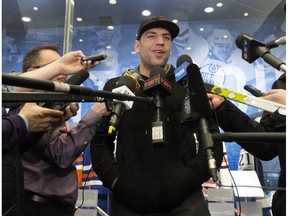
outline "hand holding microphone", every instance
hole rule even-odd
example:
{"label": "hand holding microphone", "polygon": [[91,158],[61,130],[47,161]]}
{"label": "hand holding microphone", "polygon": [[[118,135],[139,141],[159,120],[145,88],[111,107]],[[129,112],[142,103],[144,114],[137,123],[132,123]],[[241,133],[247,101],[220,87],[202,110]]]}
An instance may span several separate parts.
{"label": "hand holding microphone", "polygon": [[[72,85],[81,85],[89,76],[89,72],[86,70],[82,70],[72,76],[64,82],[64,83]],[[37,105],[47,108],[59,110],[63,111],[67,105],[66,103],[58,102],[40,102],[42,103],[37,103]]]}

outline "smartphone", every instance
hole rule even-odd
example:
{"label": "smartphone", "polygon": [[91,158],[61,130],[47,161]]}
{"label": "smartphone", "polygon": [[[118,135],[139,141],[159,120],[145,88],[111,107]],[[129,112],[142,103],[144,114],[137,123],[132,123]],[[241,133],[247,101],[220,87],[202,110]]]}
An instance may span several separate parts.
{"label": "smartphone", "polygon": [[245,85],[244,88],[246,90],[252,94],[253,95],[257,97],[260,97],[265,95],[266,94],[253,86],[249,85]]}
{"label": "smartphone", "polygon": [[98,61],[105,60],[107,56],[106,54],[96,54],[94,55],[93,55],[82,58],[82,61],[87,61],[91,60],[92,63],[95,63],[93,62]]}

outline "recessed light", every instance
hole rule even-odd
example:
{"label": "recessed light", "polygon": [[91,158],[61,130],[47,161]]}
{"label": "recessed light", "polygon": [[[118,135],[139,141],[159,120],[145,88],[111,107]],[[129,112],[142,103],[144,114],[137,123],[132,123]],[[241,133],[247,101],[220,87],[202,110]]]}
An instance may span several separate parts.
{"label": "recessed light", "polygon": [[204,28],[201,28],[198,30],[203,31],[204,31]]}
{"label": "recessed light", "polygon": [[31,18],[29,17],[22,17],[22,19],[21,17],[22,21],[27,22],[31,22]]}
{"label": "recessed light", "polygon": [[248,16],[249,15],[247,11],[246,13],[245,11],[244,16]]}
{"label": "recessed light", "polygon": [[114,30],[114,26],[111,25],[106,27],[108,28],[106,29],[110,30]]}
{"label": "recessed light", "polygon": [[117,2],[116,0],[115,0],[109,0],[109,4],[113,5],[118,3]]}
{"label": "recessed light", "polygon": [[106,48],[107,49],[111,49],[111,46],[107,45]]}
{"label": "recessed light", "polygon": [[82,22],[84,20],[80,17],[78,17],[75,19],[79,22]]}
{"label": "recessed light", "polygon": [[148,10],[143,10],[142,13],[143,16],[150,16],[151,14],[152,13]]}
{"label": "recessed light", "polygon": [[172,22],[174,23],[178,23],[178,20],[177,19],[173,19]]}
{"label": "recessed light", "polygon": [[191,47],[186,47],[186,50],[191,50]]}
{"label": "recessed light", "polygon": [[79,39],[79,42],[83,42],[83,39]]}
{"label": "recessed light", "polygon": [[218,7],[222,7],[223,5],[224,4],[220,2],[215,5]]}
{"label": "recessed light", "polygon": [[38,7],[33,7],[33,10],[37,11],[38,9]]}
{"label": "recessed light", "polygon": [[209,13],[213,12],[214,10],[214,8],[212,7],[208,7],[204,9],[204,12]]}

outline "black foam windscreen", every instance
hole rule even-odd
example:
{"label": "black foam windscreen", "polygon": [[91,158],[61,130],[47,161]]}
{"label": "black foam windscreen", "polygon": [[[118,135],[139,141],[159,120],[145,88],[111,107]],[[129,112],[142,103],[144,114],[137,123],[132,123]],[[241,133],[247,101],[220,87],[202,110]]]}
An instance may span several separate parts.
{"label": "black foam windscreen", "polygon": [[135,92],[135,80],[129,76],[121,76],[116,84],[116,87],[124,86],[124,85],[128,87],[132,92]]}
{"label": "black foam windscreen", "polygon": [[186,54],[182,54],[184,55],[179,56],[176,63],[176,67],[178,67],[185,62],[188,62],[189,64],[193,64],[192,58],[188,55]]}

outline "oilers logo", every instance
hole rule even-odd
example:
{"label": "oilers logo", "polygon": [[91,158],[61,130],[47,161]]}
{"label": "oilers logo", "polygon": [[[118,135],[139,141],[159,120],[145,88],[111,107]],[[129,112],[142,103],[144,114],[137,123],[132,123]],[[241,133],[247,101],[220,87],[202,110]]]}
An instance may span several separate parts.
{"label": "oilers logo", "polygon": [[211,63],[212,64],[207,64],[202,66],[200,70],[202,78],[205,83],[207,83],[219,86],[223,86],[223,85],[225,81],[225,73],[223,69],[220,65]]}

